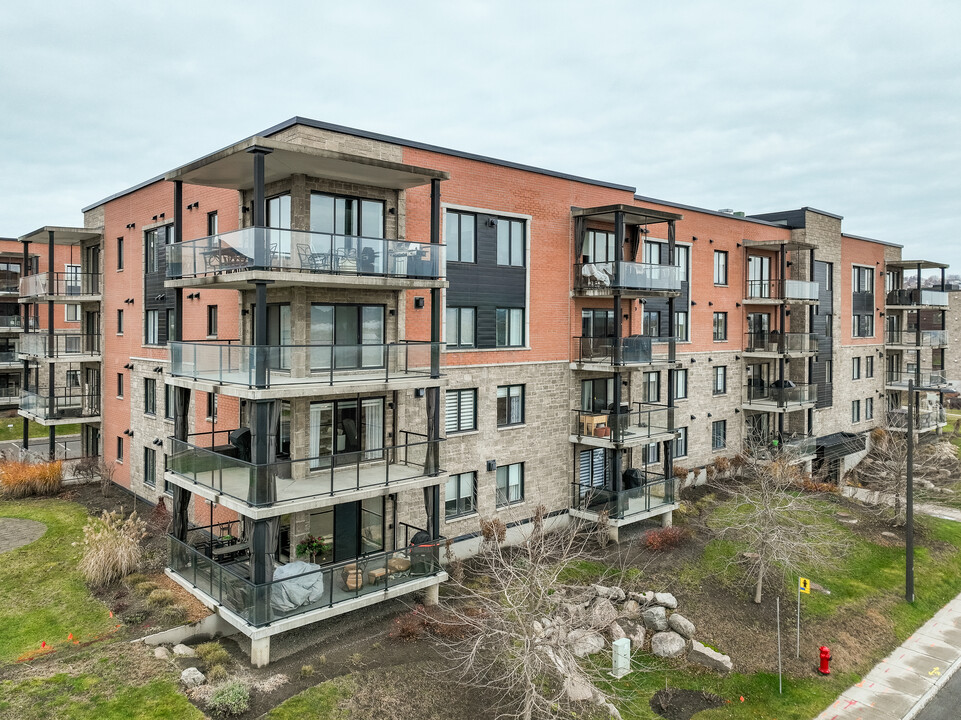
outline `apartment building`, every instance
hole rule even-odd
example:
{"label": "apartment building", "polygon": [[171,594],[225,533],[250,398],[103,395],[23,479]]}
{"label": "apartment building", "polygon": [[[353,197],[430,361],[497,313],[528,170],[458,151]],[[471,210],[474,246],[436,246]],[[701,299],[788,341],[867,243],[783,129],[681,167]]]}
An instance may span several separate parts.
{"label": "apartment building", "polygon": [[[899,245],[842,233],[841,216],[811,208],[756,215],[704,209],[639,195],[631,188],[297,117],[84,208],[84,228],[52,233],[47,243],[76,242],[83,272],[103,272],[102,294],[80,299],[85,326],[100,336],[103,357],[82,357],[83,373],[100,373],[98,414],[86,417],[85,446],[116,462],[116,481],[149,501],[168,495],[173,511],[169,574],[251,638],[252,662],[267,663],[272,635],[414,591],[433,596],[444,579],[443,545],[467,554],[478,540],[480,518],[499,517],[512,533],[542,508],[552,523],[603,518],[615,539],[622,527],[650,519],[670,524],[681,475],[741,451],[746,442],[769,457],[786,452],[809,471],[837,479],[862,457],[868,431],[901,415],[908,399],[900,383],[907,372],[925,383],[917,407],[939,408],[935,370],[944,367],[945,297],[908,291]],[[936,411],[921,427],[936,432],[943,423]]]}

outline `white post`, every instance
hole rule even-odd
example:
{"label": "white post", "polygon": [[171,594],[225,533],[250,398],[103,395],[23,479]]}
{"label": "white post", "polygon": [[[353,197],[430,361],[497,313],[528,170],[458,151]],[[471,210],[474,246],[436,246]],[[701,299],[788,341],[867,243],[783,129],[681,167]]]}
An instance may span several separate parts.
{"label": "white post", "polygon": [[778,651],[778,662],[779,684],[779,694],[782,694],[782,677],[781,654],[781,638],[780,623],[779,602],[779,598],[778,596],[776,606],[777,637]]}
{"label": "white post", "polygon": [[621,638],[612,642],[612,659],[613,667],[611,675],[616,678],[621,678],[630,672],[630,648],[631,642],[629,638]]}

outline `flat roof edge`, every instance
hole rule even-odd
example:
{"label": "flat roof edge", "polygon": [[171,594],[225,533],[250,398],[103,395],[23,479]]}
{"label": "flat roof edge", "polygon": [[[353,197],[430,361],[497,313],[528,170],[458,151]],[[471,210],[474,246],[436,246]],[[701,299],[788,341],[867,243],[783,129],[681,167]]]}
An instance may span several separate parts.
{"label": "flat roof edge", "polygon": [[676,202],[635,194],[634,199],[640,201],[661,204],[682,209],[736,220],[749,222],[777,228],[784,229],[784,225],[761,220],[750,216],[740,216]]}
{"label": "flat roof edge", "polygon": [[841,237],[848,237],[857,240],[870,242],[887,246],[899,248],[904,248],[903,245],[864,236],[861,236],[850,233],[842,232]]}
{"label": "flat roof edge", "polygon": [[84,213],[126,195],[153,184],[165,180],[165,172],[150,179],[137,184],[126,189],[113,194],[99,201],[82,208],[80,212]]}

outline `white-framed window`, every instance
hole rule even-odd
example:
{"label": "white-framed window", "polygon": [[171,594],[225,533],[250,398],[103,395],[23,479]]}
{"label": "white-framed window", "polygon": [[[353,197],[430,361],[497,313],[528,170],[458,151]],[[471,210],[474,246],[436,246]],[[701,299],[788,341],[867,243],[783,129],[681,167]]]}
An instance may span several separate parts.
{"label": "white-framed window", "polygon": [[511,385],[509,386],[498,386],[497,391],[497,426],[502,427],[523,424],[524,420],[525,385]]}
{"label": "white-framed window", "polygon": [[477,388],[469,389],[447,390],[445,396],[445,428],[447,434],[476,430],[476,406]]}
{"label": "white-framed window", "polygon": [[496,504],[498,508],[523,501],[524,497],[524,463],[515,463],[510,465],[498,467],[496,473]]}
{"label": "white-framed window", "polygon": [[458,517],[472,513],[476,511],[476,501],[477,485],[475,472],[466,472],[450,476],[445,486],[445,517],[449,519]]}

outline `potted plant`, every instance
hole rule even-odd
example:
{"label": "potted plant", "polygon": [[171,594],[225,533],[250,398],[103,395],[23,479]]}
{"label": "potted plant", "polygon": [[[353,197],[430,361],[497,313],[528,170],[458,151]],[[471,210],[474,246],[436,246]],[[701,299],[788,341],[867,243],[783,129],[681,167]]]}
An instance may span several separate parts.
{"label": "potted plant", "polygon": [[329,550],[329,545],[321,538],[311,535],[307,535],[296,547],[296,553],[298,556],[309,555],[312,563],[316,563],[316,557],[325,555]]}

